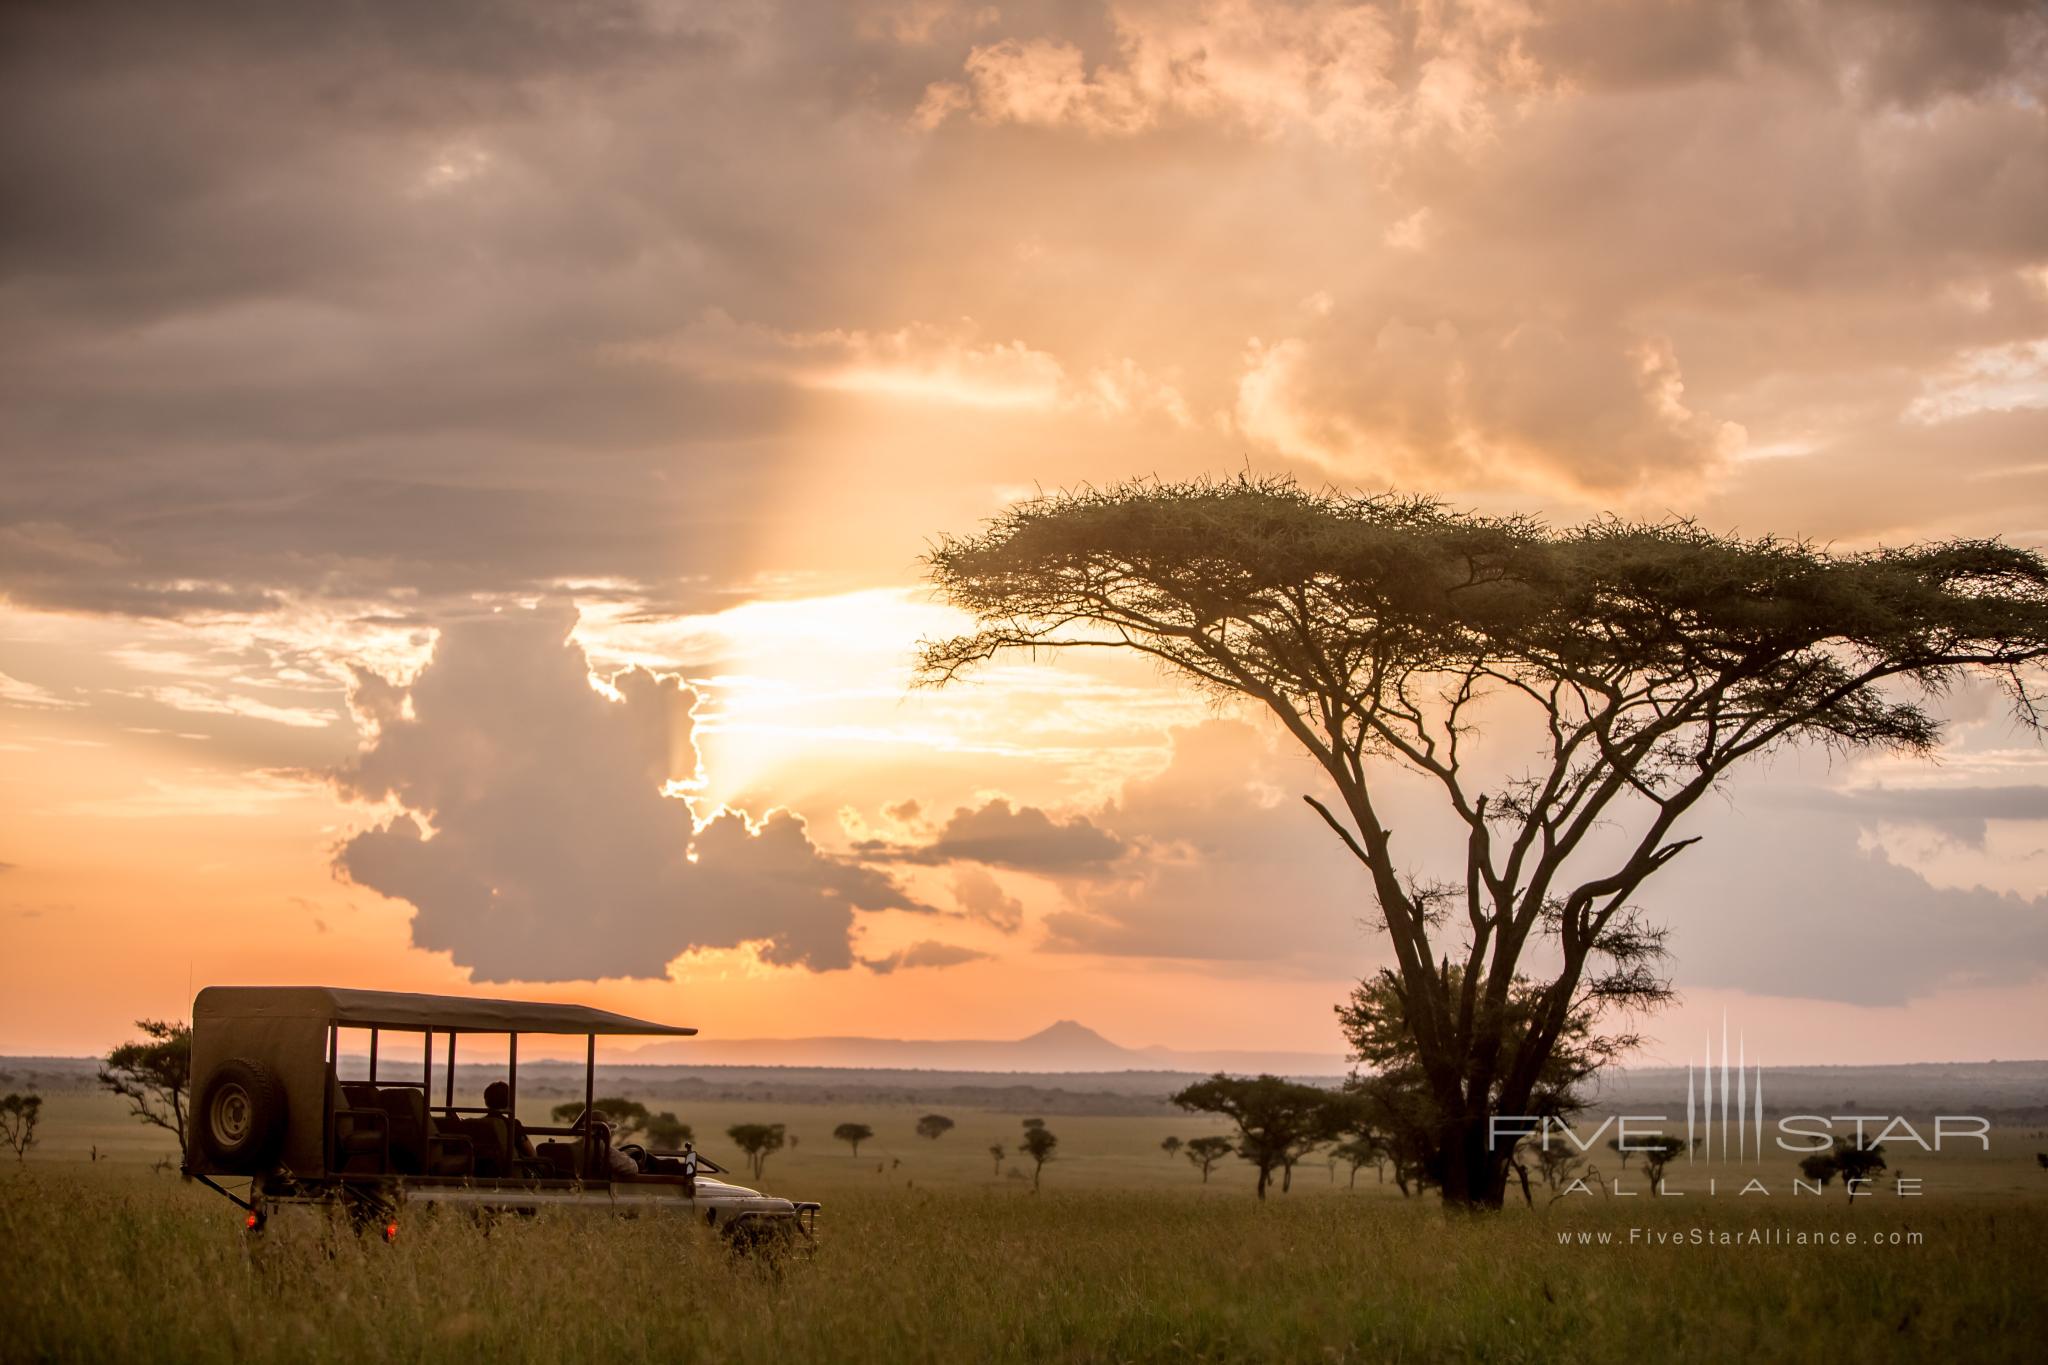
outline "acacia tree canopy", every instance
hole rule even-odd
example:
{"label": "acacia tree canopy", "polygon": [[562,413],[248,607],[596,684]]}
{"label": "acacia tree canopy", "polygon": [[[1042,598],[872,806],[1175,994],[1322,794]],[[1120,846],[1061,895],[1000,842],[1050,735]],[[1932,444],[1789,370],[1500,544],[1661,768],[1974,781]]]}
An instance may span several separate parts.
{"label": "acacia tree canopy", "polygon": [[[1146,482],[1042,497],[1012,506],[977,534],[942,539],[927,561],[942,596],[976,618],[973,632],[923,646],[921,676],[942,684],[1007,650],[1112,649],[1142,653],[1211,693],[1259,702],[1326,771],[1337,801],[1305,797],[1363,867],[1391,946],[1419,1061],[1440,1113],[1444,1199],[1455,1204],[1499,1205],[1512,1146],[1488,1139],[1487,1107],[1522,1103],[1577,1011],[1656,1003],[1666,993],[1653,968],[1661,940],[1629,909],[1632,895],[1693,840],[1678,834],[1681,818],[1740,762],[1793,742],[1926,753],[1942,735],[1928,702],[1972,673],[2002,682],[2022,723],[2040,727],[2040,662],[2048,650],[2048,560],[2028,550],[1981,538],[1841,554],[1800,541],[1716,535],[1690,521],[1602,520],[1559,530],[1528,516],[1481,516],[1423,497],[1309,492],[1289,480],[1243,477],[1220,482]],[[1448,882],[1415,877],[1397,847],[1384,775],[1391,766],[1425,774],[1468,835],[1462,875]],[[1469,765],[1469,740],[1483,712],[1495,728],[1518,711],[1537,740],[1525,769],[1488,776]],[[1508,1002],[1528,945],[1551,939],[1559,961],[1524,1015]],[[1626,834],[1619,853],[1588,838],[1601,827]]]}
{"label": "acacia tree canopy", "polygon": [[191,1029],[188,1023],[156,1020],[138,1020],[136,1026],[148,1040],[123,1044],[112,1050],[96,1073],[97,1084],[128,1101],[131,1113],[138,1121],[165,1129],[176,1137],[182,1154],[187,1144],[186,1125],[191,1077]]}

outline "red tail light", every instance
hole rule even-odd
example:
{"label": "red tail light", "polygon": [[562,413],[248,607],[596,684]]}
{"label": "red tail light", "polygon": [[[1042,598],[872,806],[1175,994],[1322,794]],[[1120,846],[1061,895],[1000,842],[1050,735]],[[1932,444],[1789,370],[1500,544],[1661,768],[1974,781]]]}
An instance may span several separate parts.
{"label": "red tail light", "polygon": [[387,1224],[384,1229],[384,1236],[387,1243],[395,1240],[398,1233],[398,1225],[394,1222]]}
{"label": "red tail light", "polygon": [[246,1227],[253,1230],[258,1226],[259,1218],[257,1214],[252,1212],[247,1215],[245,1222]]}

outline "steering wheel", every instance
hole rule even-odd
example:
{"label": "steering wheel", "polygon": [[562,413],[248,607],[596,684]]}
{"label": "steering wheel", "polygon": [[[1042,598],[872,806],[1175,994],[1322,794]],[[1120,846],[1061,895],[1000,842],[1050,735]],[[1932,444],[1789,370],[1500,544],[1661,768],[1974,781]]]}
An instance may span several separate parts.
{"label": "steering wheel", "polygon": [[630,1158],[643,1171],[647,1170],[648,1156],[644,1146],[638,1143],[626,1143],[618,1145],[615,1149]]}

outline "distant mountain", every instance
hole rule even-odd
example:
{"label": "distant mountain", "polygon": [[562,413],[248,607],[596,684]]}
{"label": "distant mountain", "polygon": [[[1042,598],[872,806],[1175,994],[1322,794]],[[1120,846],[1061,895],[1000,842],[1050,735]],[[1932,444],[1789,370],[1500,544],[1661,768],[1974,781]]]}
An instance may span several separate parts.
{"label": "distant mountain", "polygon": [[707,1037],[650,1044],[632,1052],[635,1062],[722,1065],[874,1068],[1006,1072],[1230,1071],[1304,1075],[1341,1075],[1348,1069],[1341,1054],[1123,1047],[1075,1020],[1062,1020],[1023,1038],[1012,1040],[918,1040],[847,1036],[770,1039],[723,1039]]}

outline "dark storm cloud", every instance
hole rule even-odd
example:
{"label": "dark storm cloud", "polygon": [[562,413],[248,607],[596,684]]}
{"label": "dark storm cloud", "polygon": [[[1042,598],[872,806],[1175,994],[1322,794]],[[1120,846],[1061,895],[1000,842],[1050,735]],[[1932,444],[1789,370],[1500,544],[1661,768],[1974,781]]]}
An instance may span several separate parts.
{"label": "dark storm cloud", "polygon": [[911,844],[882,840],[861,841],[854,851],[865,860],[930,864],[972,862],[1050,874],[1082,873],[1101,870],[1125,853],[1125,844],[1080,814],[1059,821],[1037,806],[1015,806],[1005,798],[993,798],[978,808],[958,808],[927,842]]}
{"label": "dark storm cloud", "polygon": [[693,696],[678,680],[634,669],[613,676],[614,701],[590,688],[584,654],[567,636],[574,614],[546,608],[446,626],[430,664],[407,688],[365,674],[351,699],[375,738],[335,779],[345,795],[367,802],[395,801],[404,812],[350,838],[337,854],[336,867],[347,880],[414,905],[413,943],[444,952],[482,981],[657,977],[683,951],[760,942],[764,961],[824,970],[851,967],[850,930],[856,910],[923,909],[882,874],[835,859],[812,844],[800,819],[780,810],[753,824],[742,812],[722,811],[699,823],[683,801],[661,794],[666,781],[694,776]]}

